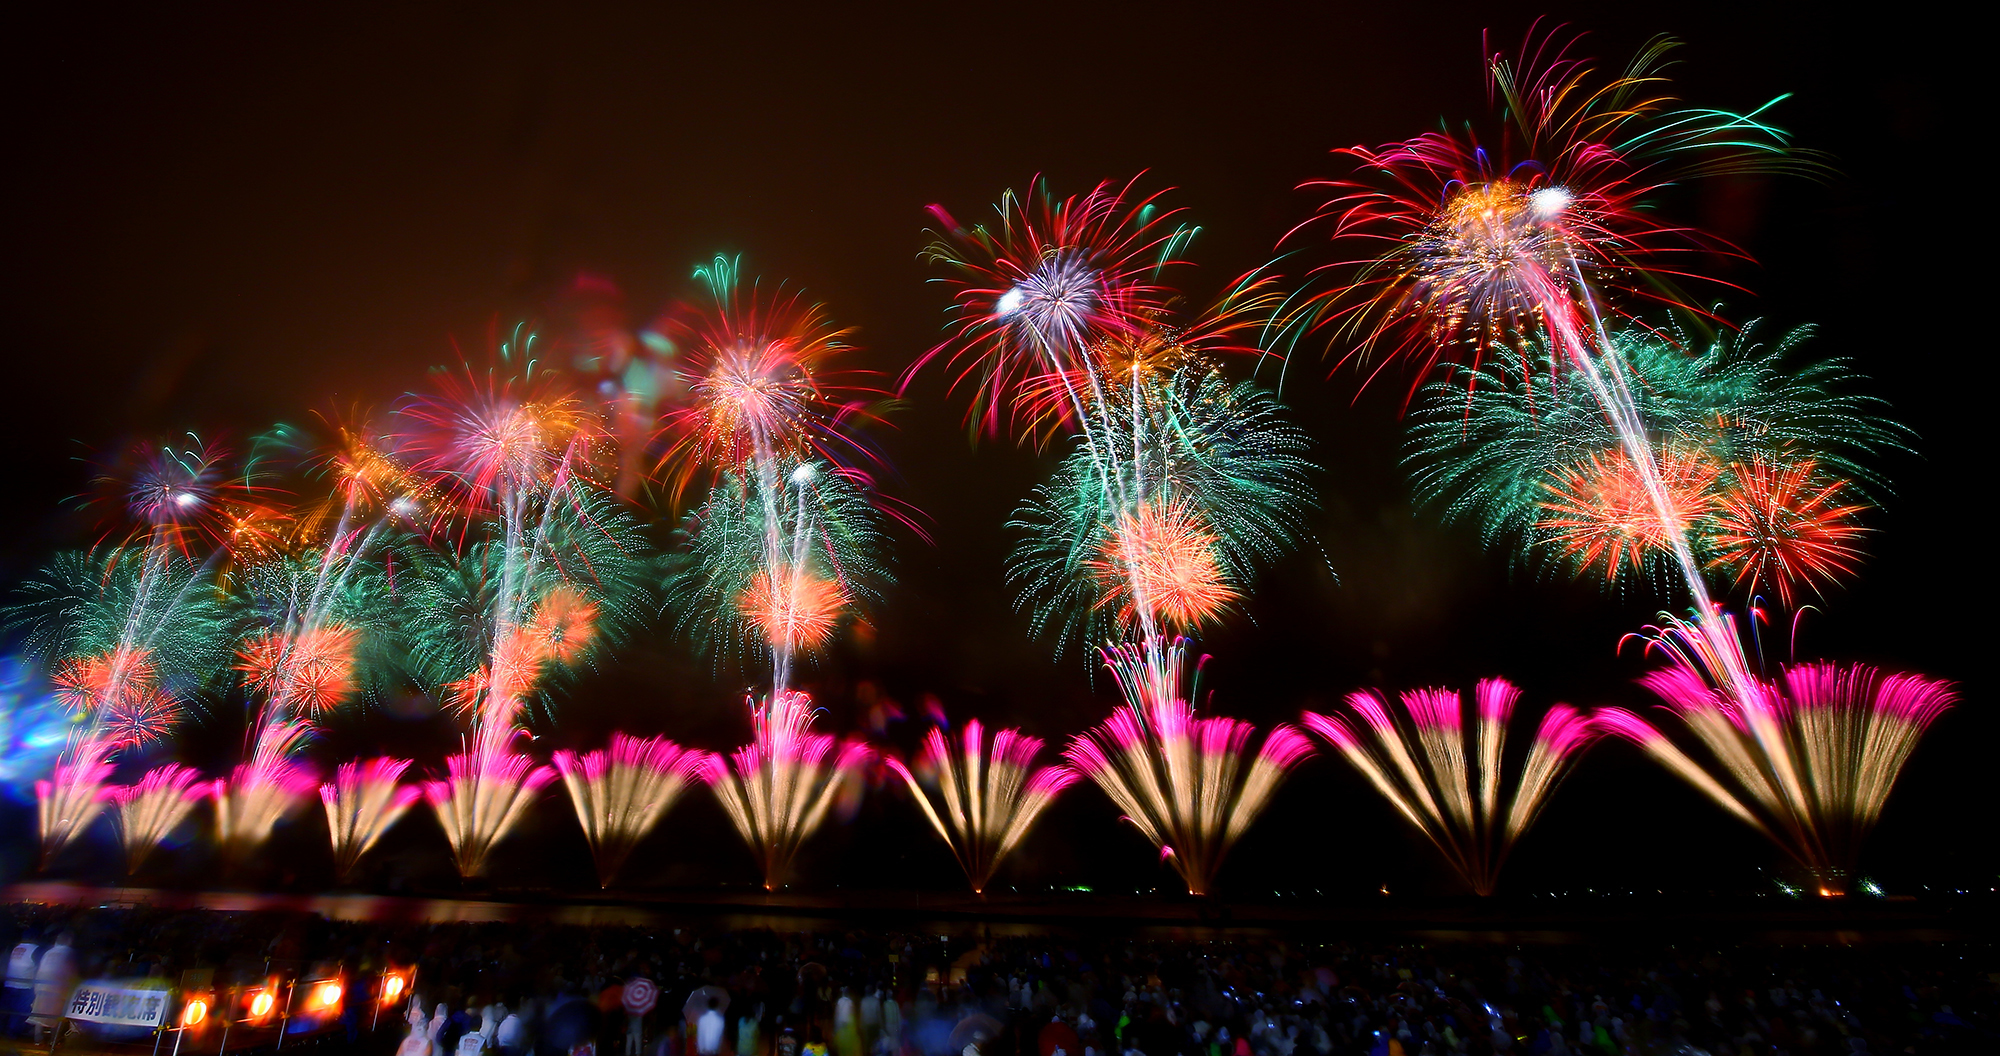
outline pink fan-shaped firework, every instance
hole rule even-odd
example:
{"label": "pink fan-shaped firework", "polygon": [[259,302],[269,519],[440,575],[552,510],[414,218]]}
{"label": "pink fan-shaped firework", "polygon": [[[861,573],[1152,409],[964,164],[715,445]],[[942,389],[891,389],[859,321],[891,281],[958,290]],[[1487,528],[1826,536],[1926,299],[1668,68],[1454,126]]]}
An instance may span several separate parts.
{"label": "pink fan-shaped firework", "polygon": [[109,790],[106,798],[115,804],[121,839],[125,850],[128,875],[136,873],[150,853],[188,818],[203,797],[212,791],[212,785],[199,781],[199,773],[190,767],[169,764],[148,771],[138,783]]}
{"label": "pink fan-shaped firework", "polygon": [[114,768],[107,758],[116,746],[104,739],[83,739],[75,742],[59,757],[50,777],[34,783],[37,797],[42,866],[46,868],[61,851],[77,839],[103,809],[105,802],[105,784]]}
{"label": "pink fan-shaped firework", "polygon": [[1701,662],[1700,629],[1681,624],[1663,636],[1671,662],[1640,680],[1660,698],[1707,758],[1699,762],[1653,723],[1622,709],[1603,709],[1594,719],[1603,729],[1628,739],[1733,814],[1764,833],[1813,874],[1823,895],[1842,895],[1861,846],[1922,735],[1957,696],[1951,684],[1911,674],[1884,674],[1869,666],[1818,662],[1790,666],[1774,681],[1758,680],[1748,697],[1712,677]]}
{"label": "pink fan-shaped firework", "polygon": [[866,744],[851,740],[836,745],[833,736],[808,732],[814,708],[806,693],[787,690],[765,705],[752,705],[753,741],[726,758],[710,753],[700,757],[696,772],[707,782],[762,868],[766,890],[774,890],[786,880],[800,844],[823,824],[843,781],[855,777],[874,752]]}
{"label": "pink fan-shaped firework", "polygon": [[663,737],[641,738],[615,732],[608,748],[581,754],[565,751],[555,752],[552,762],[560,773],[592,851],[600,885],[608,888],[634,847],[650,832],[678,799],[701,758],[701,753],[690,751]]}
{"label": "pink fan-shaped firework", "polygon": [[1509,683],[1498,678],[1482,680],[1475,691],[1475,712],[1469,736],[1461,694],[1440,688],[1402,693],[1403,722],[1383,695],[1367,689],[1348,696],[1349,715],[1308,713],[1301,718],[1305,727],[1331,743],[1399,812],[1429,838],[1478,895],[1491,895],[1508,851],[1532,823],[1547,797],[1594,735],[1588,719],[1569,704],[1556,704],[1544,715],[1504,812],[1501,807],[1506,730],[1521,692]]}
{"label": "pink fan-shaped firework", "polygon": [[319,794],[326,814],[337,876],[344,880],[350,876],[361,857],[421,798],[422,791],[417,785],[400,783],[410,764],[408,760],[380,757],[340,764],[333,781],[320,785]]}
{"label": "pink fan-shaped firework", "polygon": [[509,752],[473,752],[448,756],[446,780],[426,782],[423,790],[450,842],[461,877],[482,876],[492,849],[515,827],[542,787],[556,777],[556,771],[525,756]]}
{"label": "pink fan-shaped firework", "polygon": [[1297,728],[1282,724],[1268,734],[1253,758],[1246,751],[1254,726],[1228,718],[1197,718],[1182,685],[1186,642],[1149,639],[1145,643],[1107,648],[1103,655],[1127,702],[1104,723],[1071,740],[1064,759],[1099,786],[1173,866],[1193,895],[1209,895],[1226,852],[1264,809],[1289,770],[1312,753],[1310,742]]}
{"label": "pink fan-shaped firework", "polygon": [[[941,728],[932,728],[926,738],[922,761],[936,779],[922,782],[904,762],[885,756],[886,765],[904,780],[928,820],[952,849],[976,894],[984,891],[1001,861],[1017,846],[1041,814],[1079,775],[1067,766],[1033,767],[1044,742],[1014,729],[999,730],[988,742],[981,722],[968,721],[955,747]],[[937,789],[934,797],[926,788],[927,783]]]}
{"label": "pink fan-shaped firework", "polygon": [[319,785],[314,774],[300,763],[280,755],[255,758],[236,767],[228,778],[212,782],[218,832],[226,853],[238,860],[244,860],[268,839],[276,824],[299,808]]}

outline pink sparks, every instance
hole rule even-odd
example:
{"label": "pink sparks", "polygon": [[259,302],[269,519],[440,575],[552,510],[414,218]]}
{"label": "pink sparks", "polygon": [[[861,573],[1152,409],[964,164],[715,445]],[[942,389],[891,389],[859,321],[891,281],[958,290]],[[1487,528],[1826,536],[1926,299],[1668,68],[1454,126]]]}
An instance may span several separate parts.
{"label": "pink sparks", "polygon": [[1301,721],[1307,729],[1332,743],[1343,752],[1362,750],[1359,735],[1339,716],[1308,712],[1302,715]]}
{"label": "pink sparks", "polygon": [[1537,743],[1545,746],[1555,758],[1565,758],[1580,750],[1598,735],[1589,718],[1579,710],[1567,704],[1556,704],[1544,717],[1536,735]]}
{"label": "pink sparks", "polygon": [[1588,720],[1595,726],[1607,734],[1621,737],[1643,746],[1649,746],[1666,743],[1667,739],[1659,730],[1631,711],[1620,708],[1600,708]]}
{"label": "pink sparks", "polygon": [[1259,752],[1259,761],[1287,770],[1313,754],[1313,749],[1309,739],[1296,728],[1286,724],[1277,727],[1269,734]]}
{"label": "pink sparks", "polygon": [[1082,778],[1082,774],[1067,766],[1053,765],[1037,770],[1028,780],[1027,789],[1029,795],[1053,797]]}
{"label": "pink sparks", "polygon": [[1420,730],[1437,729],[1456,735],[1463,728],[1463,705],[1461,696],[1457,691],[1440,688],[1406,691],[1401,698],[1403,704]]}
{"label": "pink sparks", "polygon": [[1502,724],[1507,722],[1521,696],[1521,691],[1503,678],[1487,678],[1477,684],[1475,695],[1481,721]]}

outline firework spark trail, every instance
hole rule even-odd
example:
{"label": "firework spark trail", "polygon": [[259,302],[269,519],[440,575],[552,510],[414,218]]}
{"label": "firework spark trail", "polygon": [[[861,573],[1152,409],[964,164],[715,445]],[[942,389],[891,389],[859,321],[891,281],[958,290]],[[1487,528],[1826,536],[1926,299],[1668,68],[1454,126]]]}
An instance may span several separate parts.
{"label": "firework spark trail", "polygon": [[[975,893],[982,893],[1003,859],[1015,848],[1060,792],[1080,777],[1073,769],[1058,765],[1034,769],[1034,761],[1044,742],[1013,729],[1000,730],[988,741],[982,724],[975,719],[966,723],[957,754],[943,730],[933,727],[926,737],[922,766],[936,777],[923,781],[901,760],[885,756],[885,765],[902,778],[932,826],[952,849]],[[925,790],[926,784],[936,787],[938,803]]]}
{"label": "firework spark trail", "polygon": [[518,753],[475,750],[447,757],[447,779],[425,783],[423,790],[449,840],[461,878],[483,875],[491,851],[517,824],[542,787],[556,778],[556,771]]}
{"label": "firework spark trail", "polygon": [[[861,374],[836,368],[837,357],[852,350],[847,329],[835,329],[820,306],[806,302],[798,292],[766,292],[753,282],[746,289],[735,260],[720,257],[695,272],[709,294],[706,303],[682,305],[665,323],[684,349],[680,368],[690,399],[662,417],[660,432],[668,448],[661,464],[671,470],[675,495],[704,473],[724,478],[709,500],[710,516],[689,519],[697,549],[717,549],[717,541],[699,538],[702,528],[724,531],[717,521],[756,527],[755,569],[726,601],[771,652],[774,696],[791,689],[797,654],[822,646],[865,589],[820,555],[829,533],[840,531],[816,492],[825,485],[866,494],[866,480],[854,463],[876,458],[849,429],[873,416],[866,404],[885,395],[861,383]],[[753,510],[715,511],[734,489]],[[741,553],[750,539],[719,549]]]}
{"label": "firework spark trail", "polygon": [[337,877],[348,879],[362,856],[423,796],[420,786],[400,783],[411,762],[402,759],[379,757],[367,760],[344,763],[337,768],[333,781],[319,785],[319,794],[325,809]]}
{"label": "firework spark trail", "polygon": [[1376,691],[1358,691],[1347,698],[1348,706],[1373,738],[1373,746],[1350,719],[1337,715],[1305,714],[1304,727],[1328,741],[1408,820],[1427,836],[1478,895],[1492,895],[1508,851],[1530,826],[1547,798],[1594,735],[1588,719],[1576,709],[1559,703],[1545,713],[1503,816],[1501,806],[1506,731],[1521,692],[1503,679],[1485,679],[1476,687],[1474,732],[1467,737],[1463,698],[1455,691],[1440,689],[1413,690],[1400,696],[1407,723],[1398,722],[1389,703]]}
{"label": "firework spark trail", "polygon": [[234,768],[227,779],[216,779],[212,784],[219,841],[232,859],[246,862],[269,837],[276,824],[304,805],[319,783],[312,771],[290,757],[305,734],[304,724],[294,722],[286,732],[274,736],[268,756],[257,757]]}
{"label": "firework spark trail", "polygon": [[873,753],[867,745],[851,740],[836,746],[833,736],[808,733],[814,709],[808,694],[789,690],[763,705],[752,705],[753,741],[726,758],[711,753],[701,756],[697,772],[714,793],[762,868],[765,889],[776,890],[787,878],[800,844],[822,825],[843,781],[854,778]]}
{"label": "firework spark trail", "polygon": [[[1859,457],[1907,447],[1908,431],[1880,417],[1881,400],[1851,394],[1852,369],[1841,361],[1787,362],[1810,330],[1795,330],[1768,348],[1754,342],[1748,327],[1733,338],[1718,338],[1691,355],[1692,339],[1676,330],[1627,329],[1616,341],[1621,359],[1635,379],[1642,415],[1658,438],[1661,468],[1677,515],[1708,570],[1730,572],[1748,599],[1773,589],[1784,606],[1795,609],[1804,590],[1820,591],[1854,571],[1869,489],[1884,486]],[[1441,506],[1448,520],[1473,519],[1489,543],[1504,538],[1521,541],[1525,554],[1558,553],[1582,575],[1598,568],[1610,583],[1624,567],[1652,574],[1669,550],[1668,531],[1590,388],[1563,379],[1576,371],[1544,341],[1535,341],[1538,368],[1516,368],[1503,357],[1429,383],[1413,415],[1409,459],[1420,500]],[[1548,388],[1531,379],[1543,367],[1556,381]]]}
{"label": "firework spark trail", "polygon": [[591,849],[601,888],[609,886],[633,849],[656,825],[678,799],[702,758],[702,753],[690,751],[663,737],[639,738],[615,732],[609,748],[582,754],[566,751],[554,752],[553,762],[562,777]]}
{"label": "firework spark trail", "polygon": [[[468,526],[490,527],[495,538],[466,548],[472,564],[459,569],[477,577],[473,595],[487,601],[478,625],[480,661],[469,679],[485,675],[472,710],[473,753],[493,757],[505,755],[520,725],[526,695],[547,656],[526,632],[538,606],[555,584],[589,577],[590,569],[579,569],[573,578],[561,566],[566,532],[586,538],[600,529],[589,517],[590,485],[585,478],[604,439],[601,422],[551,376],[525,381],[497,377],[484,384],[446,380],[438,393],[415,398],[402,408],[402,449],[414,468],[466,512]],[[504,660],[516,660],[526,671],[502,670]],[[518,354],[530,358],[530,346],[523,345]]]}
{"label": "firework spark trail", "polygon": [[[417,665],[469,728],[466,749],[448,759],[446,779],[425,783],[424,792],[450,839],[461,875],[476,876],[542,785],[556,773],[513,751],[533,697],[551,677],[576,665],[645,608],[632,600],[645,591],[644,545],[632,518],[602,484],[610,438],[606,423],[555,376],[536,369],[535,338],[517,336],[499,348],[499,366],[487,378],[443,376],[434,392],[412,397],[398,411],[397,453],[457,520],[455,550],[409,554],[410,635]],[[520,376],[505,373],[524,363]]]}
{"label": "firework spark trail", "polygon": [[[196,439],[188,446],[141,447],[94,482],[125,534],[96,552],[65,554],[23,590],[28,598],[11,613],[30,625],[28,648],[51,665],[59,696],[79,717],[50,777],[37,783],[44,860],[74,840],[101,807],[100,796],[108,768],[125,749],[156,741],[170,733],[189,709],[182,689],[212,677],[223,609],[210,574],[231,538],[231,526],[258,519],[248,487],[225,470],[225,451]],[[218,548],[204,559],[196,550]]]}
{"label": "firework spark trail", "polygon": [[[339,426],[336,440],[324,450],[293,459],[327,482],[325,496],[302,506],[290,518],[291,535],[249,556],[236,576],[253,612],[252,628],[238,645],[238,665],[258,706],[252,726],[248,763],[258,771],[280,766],[304,745],[318,722],[359,690],[357,652],[384,637],[389,610],[371,560],[400,527],[418,527],[442,514],[436,495],[410,468],[387,452],[368,426]],[[267,461],[302,450],[304,436],[282,425],[266,437]]]}
{"label": "firework spark trail", "polygon": [[1675,623],[1656,638],[1671,663],[1640,680],[1660,697],[1712,760],[1719,776],[1684,752],[1653,724],[1623,709],[1605,709],[1593,718],[1604,730],[1637,742],[1650,756],[1770,838],[1815,875],[1822,895],[1844,895],[1846,878],[1906,762],[1927,728],[1957,697],[1951,684],[1911,674],[1884,675],[1870,666],[1811,663],[1788,666],[1777,681],[1758,681],[1756,695],[1747,699],[1719,686],[1713,661],[1716,652],[1699,625]]}
{"label": "firework spark trail", "polygon": [[124,847],[128,875],[136,874],[145,860],[193,811],[201,799],[211,791],[210,784],[199,781],[199,773],[190,767],[170,764],[148,771],[138,783],[108,790],[106,798],[115,805],[121,841]]}
{"label": "firework spark trail", "polygon": [[38,804],[38,827],[41,843],[41,864],[44,868],[65,848],[75,841],[103,809],[105,787],[114,765],[105,758],[114,747],[110,741],[100,738],[83,738],[74,741],[57,759],[51,777],[35,782]]}
{"label": "firework spark trail", "polygon": [[[1570,42],[1531,35],[1520,65],[1496,54],[1487,64],[1489,83],[1513,126],[1495,151],[1466,136],[1436,132],[1374,150],[1358,147],[1340,151],[1388,183],[1322,182],[1339,191],[1314,220],[1331,221],[1336,240],[1385,240],[1391,248],[1363,262],[1355,280],[1310,302],[1310,318],[1359,338],[1356,355],[1383,346],[1432,366],[1463,339],[1478,357],[1503,341],[1542,337],[1585,383],[1616,434],[1662,525],[1675,525],[1677,513],[1622,356],[1605,320],[1604,291],[1703,314],[1671,292],[1670,254],[1717,244],[1688,229],[1662,225],[1645,207],[1653,192],[1676,179],[1727,172],[1778,172],[1811,167],[1788,150],[1785,136],[1753,114],[1674,109],[1659,71],[1672,42],[1654,40],[1621,76],[1595,89],[1591,64],[1570,54]],[[1666,541],[1698,617],[1719,641],[1721,618],[1685,532],[1666,532]],[[1732,648],[1721,655],[1725,679],[1742,698],[1754,692],[1746,660]]]}
{"label": "firework spark trail", "polygon": [[1211,893],[1217,872],[1229,849],[1263,810],[1289,770],[1313,751],[1307,738],[1294,727],[1280,724],[1267,735],[1254,758],[1245,759],[1252,725],[1227,718],[1196,718],[1189,700],[1195,688],[1182,689],[1186,644],[1181,639],[1169,644],[1153,641],[1106,648],[1103,655],[1127,702],[1103,724],[1071,740],[1064,759],[1099,786],[1173,866],[1193,895]]}

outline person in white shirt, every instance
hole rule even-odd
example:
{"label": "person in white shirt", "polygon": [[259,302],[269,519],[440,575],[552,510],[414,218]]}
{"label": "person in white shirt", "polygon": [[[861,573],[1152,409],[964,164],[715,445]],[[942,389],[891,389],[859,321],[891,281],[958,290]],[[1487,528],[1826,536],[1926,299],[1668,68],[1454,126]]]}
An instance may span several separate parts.
{"label": "person in white shirt", "polygon": [[46,1032],[58,1024],[77,981],[76,955],[72,946],[74,939],[70,932],[62,932],[56,943],[41,955],[36,973],[31,1022],[35,1025],[35,1038],[38,1044],[44,1039]]}
{"label": "person in white shirt", "polygon": [[9,959],[6,972],[4,996],[0,996],[0,1029],[9,1034],[18,1034],[32,1006],[38,947],[33,941],[24,941],[14,948]]}
{"label": "person in white shirt", "polygon": [[721,1051],[725,1028],[725,1021],[719,1007],[719,1000],[711,996],[708,1000],[706,1009],[699,1018],[696,1026],[697,1042],[696,1047],[698,1056],[717,1056]]}

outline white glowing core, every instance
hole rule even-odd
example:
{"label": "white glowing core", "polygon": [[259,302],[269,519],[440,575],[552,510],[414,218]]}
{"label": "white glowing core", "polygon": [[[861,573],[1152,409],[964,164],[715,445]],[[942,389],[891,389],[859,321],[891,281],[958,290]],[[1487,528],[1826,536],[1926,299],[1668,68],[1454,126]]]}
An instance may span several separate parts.
{"label": "white glowing core", "polygon": [[1531,207],[1537,216],[1545,219],[1557,216],[1564,212],[1572,200],[1571,194],[1563,187],[1551,186],[1542,188],[1532,193],[1530,200]]}

